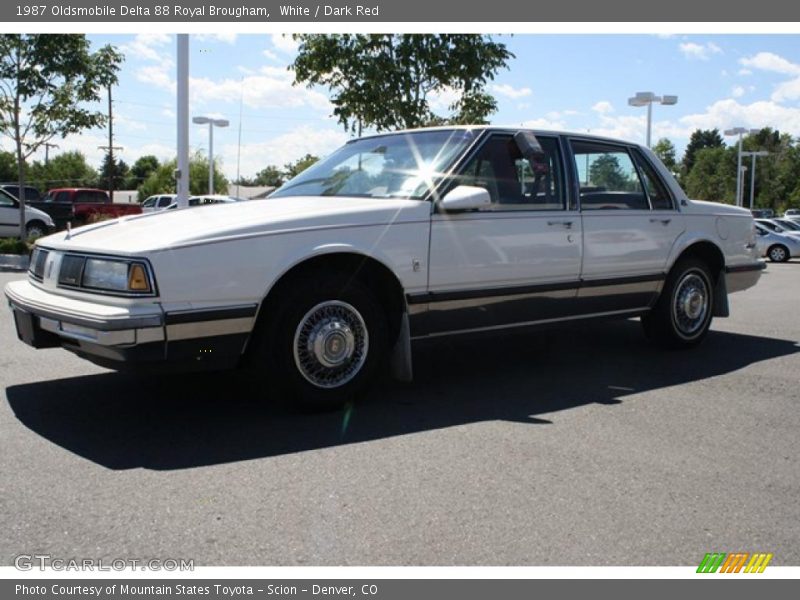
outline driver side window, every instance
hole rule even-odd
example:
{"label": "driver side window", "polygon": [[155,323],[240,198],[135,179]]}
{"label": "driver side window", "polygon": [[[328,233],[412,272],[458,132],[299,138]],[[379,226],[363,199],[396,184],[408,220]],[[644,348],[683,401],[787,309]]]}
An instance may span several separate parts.
{"label": "driver side window", "polygon": [[557,138],[537,137],[546,157],[544,163],[533,164],[523,156],[511,135],[495,135],[489,138],[465,166],[456,178],[456,185],[465,185],[484,188],[488,191],[492,202],[490,210],[563,210],[565,206],[565,198],[561,174],[561,166]]}

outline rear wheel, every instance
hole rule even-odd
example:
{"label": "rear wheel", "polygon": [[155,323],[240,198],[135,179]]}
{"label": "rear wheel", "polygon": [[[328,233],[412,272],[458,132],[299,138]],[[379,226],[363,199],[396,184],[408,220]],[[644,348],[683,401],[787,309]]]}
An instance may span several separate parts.
{"label": "rear wheel", "polygon": [[262,331],[251,366],[264,373],[303,407],[315,409],[335,408],[354,398],[372,379],[385,355],[387,343],[387,325],[384,311],[368,288],[345,273],[317,273],[307,275],[304,281],[283,289],[276,303],[267,308],[272,314],[262,315],[269,323]]}
{"label": "rear wheel", "polygon": [[710,326],[714,301],[714,290],[710,273],[706,263],[692,258],[679,261],[673,268],[667,278],[661,295],[652,312],[642,318],[642,323],[647,336],[669,347],[677,348],[690,347],[698,344],[706,335]]}
{"label": "rear wheel", "polygon": [[772,262],[784,262],[788,261],[790,256],[789,252],[787,248],[781,245],[773,245],[768,250],[767,255]]}

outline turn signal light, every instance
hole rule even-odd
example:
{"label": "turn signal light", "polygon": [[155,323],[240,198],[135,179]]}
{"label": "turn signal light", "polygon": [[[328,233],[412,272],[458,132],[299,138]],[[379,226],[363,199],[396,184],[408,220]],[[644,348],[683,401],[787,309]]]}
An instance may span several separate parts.
{"label": "turn signal light", "polygon": [[130,267],[128,279],[128,289],[132,291],[142,291],[144,292],[151,291],[144,267],[140,264],[132,264]]}

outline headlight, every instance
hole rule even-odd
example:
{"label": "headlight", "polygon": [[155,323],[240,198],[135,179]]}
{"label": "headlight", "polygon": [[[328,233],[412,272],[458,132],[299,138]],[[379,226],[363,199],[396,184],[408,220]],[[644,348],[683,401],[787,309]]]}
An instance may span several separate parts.
{"label": "headlight", "polygon": [[48,251],[41,249],[39,246],[35,246],[31,253],[29,263],[29,271],[33,278],[39,281],[42,281],[44,273],[44,268],[48,254]]}
{"label": "headlight", "polygon": [[149,266],[145,261],[123,259],[94,257],[68,254],[63,257],[58,280],[60,286],[79,288],[91,291],[129,296],[141,296],[154,295],[154,287]]}

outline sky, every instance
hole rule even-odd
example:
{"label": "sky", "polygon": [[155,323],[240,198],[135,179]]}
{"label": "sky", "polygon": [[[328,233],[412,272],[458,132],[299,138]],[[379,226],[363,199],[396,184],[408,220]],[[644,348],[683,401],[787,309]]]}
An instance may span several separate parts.
{"label": "sky", "polygon": [[[646,127],[646,109],[627,106],[627,99],[640,90],[679,96],[677,106],[653,106],[653,141],[668,136],[681,152],[695,128],[771,127],[800,138],[800,35],[658,35],[518,34],[492,36],[516,55],[489,86],[500,108],[489,120],[494,124],[595,133],[644,143]],[[190,115],[229,119],[231,126],[214,132],[214,152],[226,177],[251,176],[269,164],[281,166],[308,153],[326,155],[350,137],[332,117],[327,89],[292,85],[293,77],[288,69],[298,50],[288,34],[224,34],[190,36]],[[113,92],[115,145],[125,148],[118,156],[131,165],[141,155],[153,154],[163,160],[175,156],[175,36],[160,33],[131,35],[88,35],[93,48],[112,43],[127,56]],[[55,141],[60,147],[50,153],[80,149],[95,168],[101,165],[108,132],[103,128]],[[190,148],[208,152],[208,126],[190,126]],[[447,92],[431,99],[434,109],[443,109],[453,100]],[[1,141],[4,148],[11,149],[8,140]]]}

